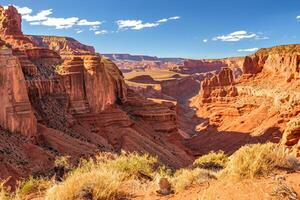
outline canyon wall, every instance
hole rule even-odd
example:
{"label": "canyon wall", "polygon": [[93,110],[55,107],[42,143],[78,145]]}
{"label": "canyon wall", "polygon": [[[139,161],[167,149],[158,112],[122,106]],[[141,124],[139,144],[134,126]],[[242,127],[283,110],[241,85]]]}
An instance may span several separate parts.
{"label": "canyon wall", "polygon": [[[100,151],[119,153],[123,150],[133,152],[148,153],[157,156],[162,163],[176,168],[188,165],[192,162],[193,158],[182,144],[182,138],[178,131],[176,106],[168,104],[157,103],[147,99],[132,91],[128,92],[122,73],[114,63],[95,52],[94,48],[80,43],[74,39],[66,37],[24,35],[21,29],[21,16],[12,5],[5,9],[0,6],[0,93],[1,97],[0,118],[0,147],[0,166],[3,166],[5,172],[0,175],[1,180],[11,176],[15,182],[18,178],[35,174],[42,175],[52,174],[55,157],[64,155],[71,156],[71,162],[76,163],[80,157],[90,157]],[[15,167],[9,171],[10,166]]]}
{"label": "canyon wall", "polygon": [[[251,138],[262,138],[273,141],[282,142],[288,146],[296,145],[299,141],[298,120],[300,111],[299,100],[300,100],[299,67],[299,45],[287,45],[285,46],[279,46],[266,49],[262,49],[253,55],[245,57],[242,69],[244,74],[235,80],[233,77],[233,71],[228,69],[223,69],[216,75],[203,81],[199,95],[194,97],[191,105],[197,108],[197,116],[209,119],[199,126],[202,130],[207,131],[216,128],[220,132],[231,132],[247,134],[251,135]],[[273,83],[276,79],[276,84]]]}
{"label": "canyon wall", "polygon": [[8,48],[3,48],[3,45],[0,51],[0,94],[1,98],[0,121],[0,125],[5,128],[14,133],[20,133],[27,136],[31,137],[36,135],[37,129],[37,123],[30,104],[27,92],[26,84],[24,76],[19,62],[17,58],[12,55],[12,50]]}

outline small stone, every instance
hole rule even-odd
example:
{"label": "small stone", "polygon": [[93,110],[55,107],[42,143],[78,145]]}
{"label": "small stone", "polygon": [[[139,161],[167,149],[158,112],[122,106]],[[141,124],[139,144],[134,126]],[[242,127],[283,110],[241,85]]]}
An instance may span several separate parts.
{"label": "small stone", "polygon": [[171,186],[171,185],[168,180],[167,178],[160,178],[158,185],[159,185],[159,190],[156,192],[162,195],[168,195],[172,193]]}

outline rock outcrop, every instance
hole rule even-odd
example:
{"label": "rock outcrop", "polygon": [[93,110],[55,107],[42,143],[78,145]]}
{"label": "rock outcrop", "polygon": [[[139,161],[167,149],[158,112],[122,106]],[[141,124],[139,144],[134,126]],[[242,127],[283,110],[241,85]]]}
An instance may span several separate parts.
{"label": "rock outcrop", "polygon": [[[203,81],[200,94],[193,99],[192,105],[197,107],[197,116],[206,119],[203,123],[198,125],[199,130],[206,135],[189,143],[190,146],[197,144],[206,137],[211,137],[217,139],[218,135],[212,134],[216,131],[222,133],[230,138],[233,133],[236,135],[236,141],[232,136],[231,143],[227,147],[223,146],[223,150],[227,150],[229,146],[234,146],[234,142],[240,143],[241,141],[237,139],[239,134],[244,138],[243,134],[250,135],[249,142],[256,137],[257,141],[266,139],[278,142],[282,137],[282,142],[290,147],[297,145],[299,139],[296,119],[299,118],[299,101],[300,97],[299,72],[299,45],[284,45],[260,50],[254,54],[245,58],[243,66],[243,75],[237,79],[233,80],[232,72],[229,73],[224,71],[213,77]],[[203,149],[195,147],[199,152],[203,152]],[[273,83],[276,79],[276,84]]]}
{"label": "rock outcrop", "polygon": [[36,135],[37,129],[37,123],[30,104],[27,92],[26,84],[24,76],[19,62],[17,58],[12,55],[12,50],[8,48],[3,48],[3,45],[0,51],[0,92],[1,98],[0,121],[0,125],[5,128],[14,133],[20,133],[27,136],[31,137]]}
{"label": "rock outcrop", "polygon": [[[177,118],[176,107],[172,104],[161,104],[141,97],[133,91],[128,96],[128,90],[122,73],[114,63],[95,52],[94,48],[80,43],[72,38],[51,36],[27,36],[22,33],[21,26],[21,18],[15,7],[10,6],[6,9],[0,7],[0,72],[0,104],[0,140],[6,143],[0,145],[0,164],[3,168],[5,174],[0,173],[0,178],[4,179],[11,175],[14,181],[21,177],[25,177],[32,174],[43,175],[51,173],[55,156],[71,155],[72,162],[76,163],[80,157],[91,156],[100,151],[109,151],[118,153],[122,150],[149,153],[156,156],[165,164],[175,167],[187,166],[193,159],[182,144],[182,139],[177,126]],[[2,152],[1,148],[8,149]]]}
{"label": "rock outcrop", "polygon": [[8,6],[7,10],[6,8],[5,10],[1,5],[0,7],[0,38],[6,42],[7,43],[11,45],[15,48],[31,48],[35,46],[35,44],[29,39],[25,37],[24,36],[21,29],[21,23],[22,21],[21,16],[18,12],[16,8],[12,6]]}
{"label": "rock outcrop", "polygon": [[60,55],[64,55],[68,56],[69,55],[78,55],[95,54],[95,51],[94,47],[82,44],[76,40],[72,38],[68,37],[48,36],[47,36],[26,35],[26,37],[30,39],[33,43],[37,44],[37,46],[49,49],[59,53]]}
{"label": "rock outcrop", "polygon": [[253,55],[249,57],[249,56],[245,58],[245,62],[243,68],[244,73],[249,74],[256,74],[262,71],[264,72],[275,73],[281,74],[287,78],[287,80],[291,80],[293,78],[299,78],[300,68],[300,54],[299,56],[300,49],[300,45],[288,45],[284,46],[277,46],[272,48],[266,49],[262,49]]}
{"label": "rock outcrop", "polygon": [[234,82],[234,78],[232,69],[226,68],[222,68],[220,72],[216,74],[211,77],[205,78],[201,85],[200,96],[200,101],[208,103],[209,102],[215,101],[215,99],[227,97],[234,97],[238,95],[237,93],[237,89],[233,86]]}

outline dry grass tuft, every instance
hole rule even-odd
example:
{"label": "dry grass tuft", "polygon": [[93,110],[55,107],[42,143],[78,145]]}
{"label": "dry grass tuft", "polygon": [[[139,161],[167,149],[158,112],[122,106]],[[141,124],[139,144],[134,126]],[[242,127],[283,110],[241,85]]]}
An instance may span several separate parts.
{"label": "dry grass tuft", "polygon": [[94,159],[82,160],[78,168],[75,169],[68,174],[63,182],[55,184],[54,186],[49,189],[46,195],[46,200],[69,200],[78,198],[82,198],[82,195],[87,195],[94,199],[100,200],[111,199],[116,199],[124,195],[121,188],[130,182],[138,179],[139,172],[151,176],[154,172],[154,166],[157,162],[157,159],[146,154],[142,155],[135,153],[127,154],[123,153],[118,156],[110,154],[100,154]]}
{"label": "dry grass tuft", "polygon": [[279,199],[297,200],[299,200],[298,194],[296,193],[294,189],[290,187],[283,181],[278,181],[275,186],[271,195],[278,198]]}
{"label": "dry grass tuft", "polygon": [[88,172],[82,172],[78,171],[73,173],[69,176],[62,182],[55,185],[49,189],[46,195],[46,200],[68,200],[75,199],[80,197],[82,193],[88,189],[91,193],[92,199],[102,200],[109,199],[116,199],[119,195],[121,193],[120,188],[124,180],[125,174],[121,172],[115,170],[104,167],[100,168],[94,169]]}
{"label": "dry grass tuft", "polygon": [[193,165],[194,167],[198,167],[206,169],[215,170],[220,170],[226,167],[227,164],[229,160],[228,156],[222,151],[217,151],[219,152],[210,152],[210,153],[200,157],[194,161]]}
{"label": "dry grass tuft", "polygon": [[212,179],[216,179],[215,173],[211,171],[204,169],[196,168],[194,169],[182,169],[178,171],[174,174],[174,176],[171,181],[172,186],[173,186],[176,192],[181,192],[190,187],[194,185],[198,185],[207,182]]}
{"label": "dry grass tuft", "polygon": [[270,174],[276,169],[285,169],[294,170],[299,163],[295,162],[295,159],[292,159],[291,156],[286,153],[284,147],[277,144],[269,143],[264,144],[257,144],[247,145],[242,147],[231,156],[227,166],[223,171],[222,175],[233,177],[240,179],[245,178],[252,178],[260,176],[264,176]]}
{"label": "dry grass tuft", "polygon": [[4,182],[0,182],[0,200],[9,200],[9,196],[10,196],[4,185],[6,184],[6,181],[2,181]]}

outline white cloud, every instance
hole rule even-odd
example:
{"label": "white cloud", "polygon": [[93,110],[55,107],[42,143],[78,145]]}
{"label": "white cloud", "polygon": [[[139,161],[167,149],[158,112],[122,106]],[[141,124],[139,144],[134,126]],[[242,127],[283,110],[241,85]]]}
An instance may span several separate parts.
{"label": "white cloud", "polygon": [[102,30],[100,31],[95,31],[96,36],[97,35],[99,35],[102,34],[100,35],[106,34],[109,32],[106,30]]}
{"label": "white cloud", "polygon": [[175,20],[180,19],[180,16],[173,16],[175,17],[170,17],[169,20]]}
{"label": "white cloud", "polygon": [[165,18],[157,21],[159,23],[163,23],[168,21],[170,19]]}
{"label": "white cloud", "polygon": [[143,23],[143,21],[141,20],[119,20],[118,19],[117,24],[120,30],[121,29],[129,29],[127,28],[134,30],[139,30],[145,28],[149,28],[159,26],[159,23]]}
{"label": "white cloud", "polygon": [[157,21],[157,23],[164,23],[170,20],[176,20],[181,18],[179,16],[175,16],[173,17],[165,18]]}
{"label": "white cloud", "polygon": [[260,48],[251,48],[247,49],[239,49],[238,52],[254,52],[258,50]]}
{"label": "white cloud", "polygon": [[203,39],[203,42],[206,43],[208,42],[208,39]]}
{"label": "white cloud", "polygon": [[89,28],[90,31],[94,31],[98,30],[100,26],[93,26]]}
{"label": "white cloud", "polygon": [[83,32],[83,30],[76,30],[77,35],[78,34]]}
{"label": "white cloud", "polygon": [[32,13],[32,9],[31,9],[27,7],[23,7],[15,6],[19,13],[19,14],[24,15]]}
{"label": "white cloud", "polygon": [[40,22],[29,23],[32,25],[42,25],[46,26],[55,27],[57,29],[65,29],[70,28],[74,26],[78,20],[78,18],[77,17],[63,18],[58,18],[48,17],[47,20]]}
{"label": "white cloud", "polygon": [[222,35],[214,37],[212,40],[215,41],[233,42],[236,42],[245,39],[254,39],[258,40],[263,39],[269,39],[268,37],[254,33],[248,33],[247,31],[241,30],[242,31],[237,31],[230,33],[226,35]]}
{"label": "white cloud", "polygon": [[[83,26],[91,26],[90,30],[91,30],[95,31],[99,29],[99,25],[103,22],[99,21],[89,21],[86,19],[80,19],[77,17],[66,17],[68,18],[60,17],[52,17],[53,11],[52,13],[52,9],[42,10],[36,14],[34,15],[32,14],[33,10],[31,8],[25,7],[21,7],[14,5],[13,5],[18,11],[22,16],[22,17],[25,21],[29,22],[30,25],[41,25],[45,26],[54,27],[57,29],[65,29],[73,27],[74,25]],[[4,6],[5,10],[9,6]],[[81,33],[77,29],[77,33]]]}
{"label": "white cloud", "polygon": [[117,24],[120,30],[121,29],[125,30],[127,29],[136,30],[140,30],[146,28],[150,28],[159,26],[161,24],[166,22],[170,20],[176,20],[181,18],[178,16],[173,16],[175,17],[171,17],[158,20],[159,21],[148,23],[150,22],[145,23],[141,20],[120,20],[116,21]]}
{"label": "white cloud", "polygon": [[300,21],[300,15],[295,18],[299,21]]}
{"label": "white cloud", "polygon": [[48,16],[52,14],[52,9],[47,9],[49,10],[43,10],[38,13],[35,15],[31,15],[27,14],[22,16],[23,19],[29,22],[43,21],[48,19]]}
{"label": "white cloud", "polygon": [[101,24],[101,22],[99,21],[89,21],[85,19],[81,19],[83,20],[78,21],[77,25],[82,26],[96,26]]}

